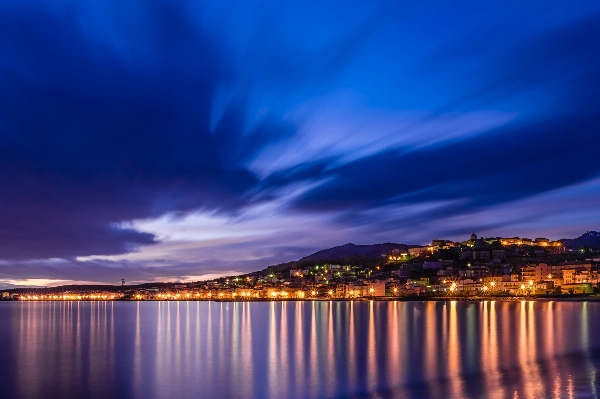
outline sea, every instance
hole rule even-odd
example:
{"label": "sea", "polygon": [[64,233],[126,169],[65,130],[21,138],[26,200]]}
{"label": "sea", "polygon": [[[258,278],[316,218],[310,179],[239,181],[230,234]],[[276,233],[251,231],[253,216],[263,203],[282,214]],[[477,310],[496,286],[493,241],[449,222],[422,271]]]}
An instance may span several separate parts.
{"label": "sea", "polygon": [[0,302],[0,398],[161,398],[519,398],[599,398],[600,391],[600,302],[534,301],[490,301],[472,302],[450,301],[308,301],[238,302],[151,301],[79,302]]}

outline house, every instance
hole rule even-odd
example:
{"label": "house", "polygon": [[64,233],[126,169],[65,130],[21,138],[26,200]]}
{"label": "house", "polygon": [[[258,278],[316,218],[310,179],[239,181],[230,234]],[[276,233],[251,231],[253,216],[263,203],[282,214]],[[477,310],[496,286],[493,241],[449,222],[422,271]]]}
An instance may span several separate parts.
{"label": "house", "polygon": [[443,262],[441,261],[425,261],[423,265],[423,268],[426,269],[438,269],[438,270],[443,268]]}
{"label": "house", "polygon": [[408,249],[408,253],[411,258],[413,257],[417,257],[421,255],[427,251],[427,247],[413,247],[415,248],[410,248]]}
{"label": "house", "polygon": [[485,277],[489,273],[489,269],[485,267],[475,267],[473,268],[459,271],[459,275],[462,277],[467,278],[479,279]]}

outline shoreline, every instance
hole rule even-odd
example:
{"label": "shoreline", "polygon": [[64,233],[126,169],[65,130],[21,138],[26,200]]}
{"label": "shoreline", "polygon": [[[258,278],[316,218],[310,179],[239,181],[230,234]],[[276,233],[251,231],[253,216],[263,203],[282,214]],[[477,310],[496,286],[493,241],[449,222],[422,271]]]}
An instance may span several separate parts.
{"label": "shoreline", "polygon": [[58,300],[53,299],[23,300],[5,300],[0,302],[212,302],[239,303],[246,302],[250,303],[255,302],[352,302],[368,302],[372,301],[385,302],[450,302],[454,301],[467,302],[490,302],[542,301],[545,302],[549,301],[564,302],[600,302],[600,295],[592,294],[576,294],[572,295],[559,295],[553,296],[549,295],[541,296],[504,296],[500,297],[486,296],[431,297],[423,296],[397,297],[350,298],[293,298],[285,299],[279,298],[275,299],[267,298],[241,299],[206,299],[202,298],[196,299],[192,298],[186,299],[125,299],[125,298],[101,300],[80,299]]}

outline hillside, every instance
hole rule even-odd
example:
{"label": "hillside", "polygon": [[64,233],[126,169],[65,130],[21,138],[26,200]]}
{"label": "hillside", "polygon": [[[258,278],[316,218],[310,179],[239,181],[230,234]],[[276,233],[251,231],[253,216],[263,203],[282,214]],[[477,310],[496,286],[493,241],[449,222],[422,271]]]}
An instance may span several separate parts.
{"label": "hillside", "polygon": [[414,245],[401,244],[395,243],[387,243],[367,245],[357,245],[349,243],[343,245],[325,249],[304,257],[299,260],[270,266],[263,270],[250,274],[259,274],[264,271],[279,272],[285,272],[294,269],[300,269],[310,267],[322,262],[337,262],[345,264],[369,266],[374,265],[382,260],[382,255],[395,249],[405,252]]}
{"label": "hillside", "polygon": [[375,258],[380,258],[382,254],[384,254],[396,249],[400,250],[402,252],[406,252],[410,246],[405,244],[389,243],[366,245],[357,245],[350,243],[319,251],[300,259],[300,261],[311,260],[318,260],[322,261],[343,259],[357,256],[361,256]]}
{"label": "hillside", "polygon": [[578,250],[581,248],[585,248],[600,249],[600,233],[596,231],[589,231],[576,238],[572,239],[565,239],[561,240],[567,249],[574,250]]}

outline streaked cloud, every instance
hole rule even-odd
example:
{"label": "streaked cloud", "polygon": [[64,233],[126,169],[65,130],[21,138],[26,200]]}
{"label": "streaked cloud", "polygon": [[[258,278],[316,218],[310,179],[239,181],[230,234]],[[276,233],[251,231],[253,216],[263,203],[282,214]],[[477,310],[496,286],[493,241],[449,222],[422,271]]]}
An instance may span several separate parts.
{"label": "streaked cloud", "polygon": [[347,242],[368,243],[388,241],[422,243],[434,237],[459,238],[475,229],[484,234],[531,234],[560,238],[600,226],[588,225],[596,219],[600,110],[596,100],[600,79],[600,6],[593,2],[566,5],[535,2],[524,6],[440,4],[436,6],[387,2],[264,3],[240,2],[233,8],[219,2],[35,3],[8,1],[0,5],[0,281],[10,285],[49,281],[160,281],[248,271],[300,257],[318,249]]}

